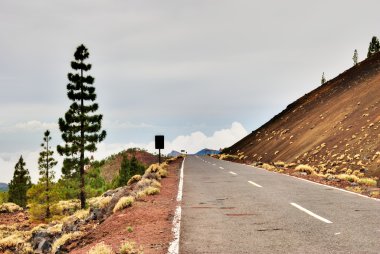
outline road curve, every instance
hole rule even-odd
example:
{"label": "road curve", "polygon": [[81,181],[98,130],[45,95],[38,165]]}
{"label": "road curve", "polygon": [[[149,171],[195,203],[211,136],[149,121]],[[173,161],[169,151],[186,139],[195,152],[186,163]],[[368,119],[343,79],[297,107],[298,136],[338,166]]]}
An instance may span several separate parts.
{"label": "road curve", "polygon": [[212,253],[380,253],[380,201],[362,197],[335,189],[327,186],[319,185],[291,177],[239,164],[218,160],[208,157],[189,156],[185,161],[184,172],[180,250],[180,254]]}

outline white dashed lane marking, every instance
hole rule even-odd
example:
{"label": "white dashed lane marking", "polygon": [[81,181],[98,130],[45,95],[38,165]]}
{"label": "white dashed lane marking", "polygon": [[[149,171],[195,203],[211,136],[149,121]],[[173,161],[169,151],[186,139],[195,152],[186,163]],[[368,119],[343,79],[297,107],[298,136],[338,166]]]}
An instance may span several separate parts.
{"label": "white dashed lane marking", "polygon": [[247,182],[257,187],[262,188],[262,186],[254,182],[250,181]]}
{"label": "white dashed lane marking", "polygon": [[304,212],[317,219],[322,221],[326,223],[333,223],[327,219],[324,218],[310,211],[295,203],[290,203],[291,205]]}

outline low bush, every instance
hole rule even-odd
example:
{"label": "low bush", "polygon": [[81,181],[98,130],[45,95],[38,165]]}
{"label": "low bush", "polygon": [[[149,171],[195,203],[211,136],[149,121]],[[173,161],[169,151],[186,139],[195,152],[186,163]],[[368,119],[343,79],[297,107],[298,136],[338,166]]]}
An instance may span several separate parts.
{"label": "low bush", "polygon": [[360,184],[362,184],[368,186],[377,186],[377,181],[371,178],[361,178],[359,179],[358,179],[357,183]]}
{"label": "low bush", "polygon": [[28,231],[15,231],[14,233],[2,239],[0,239],[0,253],[13,253],[26,254],[30,254],[34,253],[32,248],[30,244],[26,241],[31,237],[31,233]]}
{"label": "low bush", "polygon": [[59,248],[68,242],[71,241],[78,239],[81,237],[82,237],[83,233],[79,231],[74,232],[65,234],[64,234],[53,243],[52,248],[52,253],[56,253]]}
{"label": "low bush", "polygon": [[146,195],[155,195],[160,193],[160,189],[150,186],[151,187],[147,187],[144,191]]}
{"label": "low bush", "polygon": [[265,163],[263,163],[260,167],[267,170],[272,171],[273,171],[277,168],[272,165]]}
{"label": "low bush", "polygon": [[299,172],[304,172],[308,174],[309,176],[309,174],[313,174],[315,173],[315,169],[312,167],[306,164],[301,164],[299,165],[294,169]]}
{"label": "low bush", "polygon": [[114,254],[114,252],[110,246],[105,244],[106,243],[102,242],[97,244],[88,251],[88,254]]}
{"label": "low bush", "polygon": [[161,178],[166,178],[168,175],[168,171],[165,169],[160,169],[158,172]]}
{"label": "low bush", "polygon": [[136,200],[141,200],[146,197],[146,195],[144,191],[138,191],[135,196]]}
{"label": "low bush", "polygon": [[72,199],[70,200],[62,200],[55,204],[51,206],[51,213],[54,215],[71,215],[76,211],[80,209],[80,200],[78,199]]}
{"label": "low bush", "polygon": [[132,205],[134,201],[134,198],[130,196],[126,197],[123,197],[119,199],[119,200],[115,206],[113,210],[114,213],[127,207],[133,206]]}
{"label": "low bush", "polygon": [[340,174],[335,176],[337,177],[335,178],[339,178],[338,179],[347,181],[352,182],[358,182],[359,178],[357,176],[348,174]]}
{"label": "low bush", "polygon": [[281,161],[278,161],[273,164],[277,167],[285,167],[285,163]]}
{"label": "low bush", "polygon": [[120,248],[119,252],[122,254],[143,254],[142,248],[137,248],[136,243],[134,242],[123,242]]}
{"label": "low bush", "polygon": [[128,180],[127,185],[129,186],[140,181],[142,179],[141,175],[135,175],[133,176]]}
{"label": "low bush", "polygon": [[0,205],[0,213],[12,213],[24,210],[21,207],[16,204],[8,202],[6,203],[4,203]]}

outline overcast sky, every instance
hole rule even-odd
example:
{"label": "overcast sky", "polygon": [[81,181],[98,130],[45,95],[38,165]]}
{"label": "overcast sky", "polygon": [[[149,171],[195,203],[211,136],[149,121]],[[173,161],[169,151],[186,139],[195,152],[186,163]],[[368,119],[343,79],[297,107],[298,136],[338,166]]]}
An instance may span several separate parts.
{"label": "overcast sky", "polygon": [[360,61],[365,57],[370,39],[374,35],[380,35],[380,2],[375,0],[326,0],[316,1],[294,0],[283,1],[227,0],[179,0],[157,1],[97,0],[33,1],[1,0],[0,5],[0,88],[0,181],[7,182],[11,179],[15,164],[22,153],[35,182],[37,178],[37,159],[44,130],[49,129],[53,132],[54,146],[61,142],[57,124],[58,118],[63,116],[70,103],[66,96],[67,75],[75,48],[83,42],[89,49],[98,101],[108,135],[96,154],[97,160],[127,147],[136,145],[153,150],[153,139],[155,134],[165,134],[167,142],[167,152],[173,149],[186,149],[191,153],[205,147],[217,149],[231,145],[284,109],[291,102],[318,86],[323,71],[329,80],[351,66],[354,49],[358,49]]}

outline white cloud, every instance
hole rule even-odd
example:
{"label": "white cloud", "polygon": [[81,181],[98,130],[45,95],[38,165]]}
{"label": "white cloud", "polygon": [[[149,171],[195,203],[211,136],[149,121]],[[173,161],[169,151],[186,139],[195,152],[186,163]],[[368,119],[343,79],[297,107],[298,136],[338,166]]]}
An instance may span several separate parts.
{"label": "white cloud", "polygon": [[53,130],[58,129],[58,124],[56,123],[47,123],[36,120],[32,120],[30,121],[17,123],[15,126],[16,129],[20,130],[33,131],[37,131],[49,129],[50,130],[55,129]]}
{"label": "white cloud", "polygon": [[[14,168],[20,157],[22,155],[24,160],[26,164],[26,168],[29,170],[32,182],[37,183],[39,176],[38,163],[39,151],[23,151],[19,153],[0,153],[0,171],[1,173],[0,178],[0,182],[9,183],[13,176]],[[59,163],[54,169],[58,178],[60,174],[60,170],[62,163],[62,158],[56,155],[55,157]]]}

